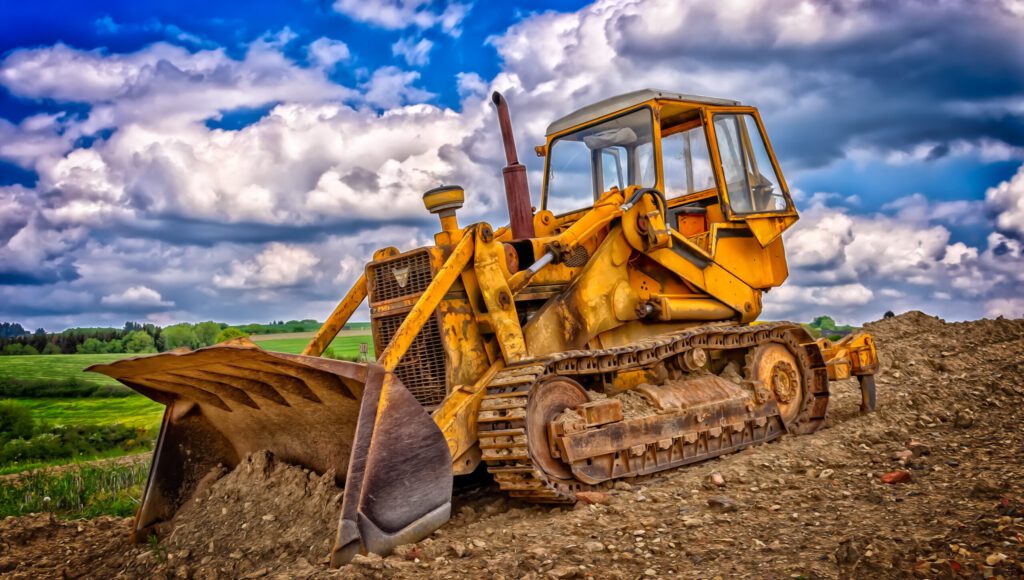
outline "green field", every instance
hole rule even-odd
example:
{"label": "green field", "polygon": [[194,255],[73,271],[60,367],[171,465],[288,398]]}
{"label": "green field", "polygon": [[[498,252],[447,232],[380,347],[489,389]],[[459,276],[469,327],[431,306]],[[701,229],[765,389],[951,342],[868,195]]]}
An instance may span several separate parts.
{"label": "green field", "polygon": [[63,399],[59,398],[37,399],[14,399],[19,404],[29,408],[35,420],[56,425],[104,425],[116,423],[132,426],[151,428],[159,428],[164,406],[140,395],[126,397],[112,398],[83,398]]}
{"label": "green field", "polygon": [[[359,348],[361,343],[367,343],[369,357],[374,359],[374,347],[371,335],[362,333],[354,333],[339,336],[333,340],[329,348],[333,350],[336,357],[354,358],[359,356]],[[269,338],[275,335],[262,336],[256,341],[259,346],[267,350],[296,354],[300,354],[314,334],[310,333],[309,336],[298,336],[292,335],[288,338]]]}
{"label": "green field", "polygon": [[84,372],[83,368],[96,363],[107,363],[135,355],[117,354],[75,354],[65,355],[0,356],[0,379],[43,380],[61,381],[74,378],[95,384],[119,384],[116,380],[98,373]]}

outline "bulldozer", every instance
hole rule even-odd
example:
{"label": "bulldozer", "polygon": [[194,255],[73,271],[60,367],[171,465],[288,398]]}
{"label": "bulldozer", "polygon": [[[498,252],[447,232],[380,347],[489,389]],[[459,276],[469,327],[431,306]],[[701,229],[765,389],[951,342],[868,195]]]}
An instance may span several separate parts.
{"label": "bulldozer", "polygon": [[[280,460],[334,475],[344,495],[331,560],[338,567],[361,553],[388,554],[397,546],[423,539],[450,519],[454,478],[486,470],[503,493],[529,502],[572,504],[582,492],[704,460],[791,435],[811,434],[826,422],[830,381],[859,378],[862,412],[874,411],[877,356],[872,336],[859,331],[834,342],[789,322],[758,322],[764,293],[783,284],[788,275],[782,235],[799,217],[757,109],[735,101],[647,89],[612,97],[571,113],[548,126],[545,144],[535,148],[545,167],[539,209],[532,206],[525,166],[519,161],[507,101],[497,92],[492,96],[507,161],[503,178],[510,224],[495,229],[485,222],[461,226],[456,215],[466,196],[461,186],[442,186],[423,193],[425,209],[440,219],[434,245],[405,251],[381,247],[301,355],[270,352],[243,338],[192,351],[175,351],[91,366],[166,407],[150,473],[131,533],[140,541],[164,530],[178,509],[221,467],[235,467],[249,453],[267,449]],[[356,363],[321,356],[363,301],[368,302],[376,362]]]}

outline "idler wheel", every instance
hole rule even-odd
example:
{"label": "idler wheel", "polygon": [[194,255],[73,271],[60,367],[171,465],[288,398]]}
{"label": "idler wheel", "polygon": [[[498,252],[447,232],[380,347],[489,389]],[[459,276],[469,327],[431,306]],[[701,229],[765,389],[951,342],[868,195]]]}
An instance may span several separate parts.
{"label": "idler wheel", "polygon": [[540,467],[550,478],[573,481],[574,477],[569,466],[560,459],[552,455],[550,446],[548,425],[559,417],[565,410],[587,403],[590,399],[585,389],[577,382],[567,378],[555,377],[536,386],[531,393],[527,407],[526,427],[528,438],[528,447],[530,456],[536,466]]}
{"label": "idler wheel", "polygon": [[749,371],[757,391],[765,391],[777,402],[783,422],[790,426],[799,416],[804,406],[804,390],[796,356],[784,345],[777,343],[759,345],[754,351]]}

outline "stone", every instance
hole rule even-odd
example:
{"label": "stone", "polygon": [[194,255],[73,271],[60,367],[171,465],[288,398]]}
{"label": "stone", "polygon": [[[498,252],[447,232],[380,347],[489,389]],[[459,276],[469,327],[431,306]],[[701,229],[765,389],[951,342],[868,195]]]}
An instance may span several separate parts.
{"label": "stone", "polygon": [[621,491],[632,491],[633,486],[627,482],[621,480],[614,482],[614,489]]}
{"label": "stone", "polygon": [[885,484],[891,484],[908,483],[912,481],[912,476],[910,472],[902,470],[896,471],[886,473],[881,476],[880,481]]}
{"label": "stone", "polygon": [[738,511],[741,505],[734,499],[727,496],[713,496],[707,499],[708,505],[721,511],[726,512],[731,512]]}
{"label": "stone", "polygon": [[589,541],[584,544],[584,548],[588,551],[593,553],[602,552],[605,550],[605,546],[603,543],[596,541]]}
{"label": "stone", "polygon": [[612,496],[608,493],[596,491],[582,491],[576,493],[577,499],[581,502],[588,505],[601,504],[606,504],[610,503]]}

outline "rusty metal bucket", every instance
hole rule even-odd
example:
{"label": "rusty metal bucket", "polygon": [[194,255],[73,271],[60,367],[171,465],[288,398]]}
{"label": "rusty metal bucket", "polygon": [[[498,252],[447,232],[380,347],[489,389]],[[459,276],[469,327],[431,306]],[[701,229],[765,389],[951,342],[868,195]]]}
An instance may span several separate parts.
{"label": "rusty metal bucket", "polygon": [[451,461],[447,443],[431,417],[395,377],[375,363],[358,363],[265,351],[244,338],[189,352],[170,352],[90,366],[87,370],[110,376],[166,407],[143,500],[133,523],[132,538],[141,542],[170,520],[195,491],[198,482],[219,464],[233,469],[248,453],[267,449],[280,460],[323,473],[333,469],[339,486],[346,488],[332,562],[335,566],[345,564],[358,553],[372,552],[385,555],[398,545],[418,541],[445,523],[450,516],[452,481]]}

